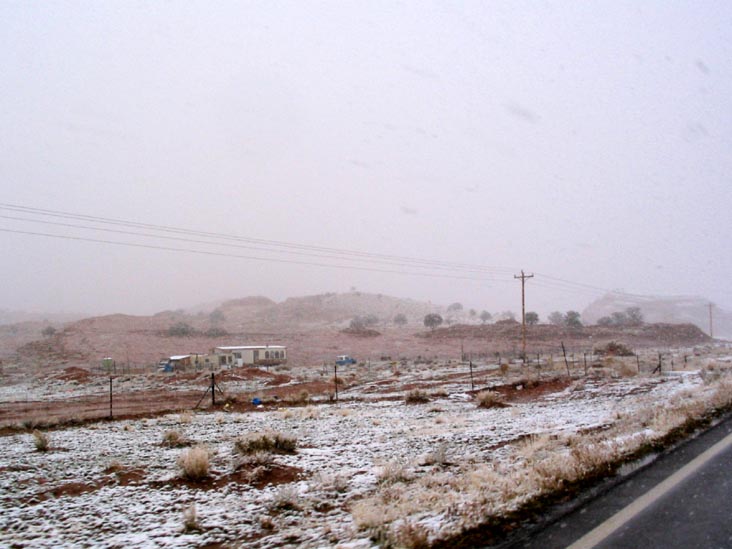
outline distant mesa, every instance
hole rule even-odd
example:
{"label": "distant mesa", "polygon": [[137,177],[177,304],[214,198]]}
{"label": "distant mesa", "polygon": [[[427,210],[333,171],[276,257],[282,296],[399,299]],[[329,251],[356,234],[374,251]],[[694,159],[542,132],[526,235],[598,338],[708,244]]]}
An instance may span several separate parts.
{"label": "distant mesa", "polygon": [[[696,296],[629,296],[625,294],[617,294],[609,293],[589,305],[582,313],[582,320],[588,324],[594,324],[601,318],[609,316],[616,312],[626,311],[630,307],[639,307],[645,321],[649,323],[692,324],[696,326],[705,333],[709,334],[709,300]],[[732,313],[713,305],[713,334],[715,338],[732,338]]]}

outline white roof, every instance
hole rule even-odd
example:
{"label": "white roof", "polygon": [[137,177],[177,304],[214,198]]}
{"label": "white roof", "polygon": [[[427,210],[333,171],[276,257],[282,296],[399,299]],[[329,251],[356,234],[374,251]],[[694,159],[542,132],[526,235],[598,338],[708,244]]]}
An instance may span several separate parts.
{"label": "white roof", "polygon": [[191,356],[192,355],[188,354],[186,355],[180,355],[170,356],[169,359],[172,360],[181,360],[187,358]]}
{"label": "white roof", "polygon": [[247,350],[270,349],[286,349],[286,346],[276,345],[255,345],[253,346],[219,346],[215,348],[217,349],[226,351],[241,350]]}

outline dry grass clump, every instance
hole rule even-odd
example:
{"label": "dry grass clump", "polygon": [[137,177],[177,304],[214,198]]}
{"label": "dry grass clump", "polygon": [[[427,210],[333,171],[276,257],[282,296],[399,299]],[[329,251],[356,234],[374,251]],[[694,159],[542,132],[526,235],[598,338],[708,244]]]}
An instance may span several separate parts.
{"label": "dry grass clump", "polygon": [[105,473],[113,473],[115,474],[121,472],[125,469],[124,465],[119,461],[115,459],[112,459],[109,464],[105,470],[104,469]]}
{"label": "dry grass clump", "polygon": [[595,351],[598,355],[612,356],[629,357],[634,356],[634,352],[624,344],[614,341],[610,341],[605,345],[601,347],[596,348]]}
{"label": "dry grass clump", "polygon": [[478,407],[483,408],[503,408],[509,405],[505,403],[503,395],[495,391],[482,391],[476,395]]}
{"label": "dry grass clump", "polygon": [[247,455],[259,452],[268,452],[288,454],[295,453],[297,445],[297,438],[277,432],[270,433],[251,433],[241,437],[237,438],[234,444],[234,452],[241,455]]}
{"label": "dry grass clump", "polygon": [[379,484],[383,485],[387,485],[411,480],[412,476],[406,465],[404,463],[397,461],[390,461],[380,467],[377,471],[376,477]]}
{"label": "dry grass clump", "polygon": [[445,466],[450,464],[447,457],[447,446],[445,443],[441,443],[433,450],[424,456],[422,463],[424,465],[430,465]]}
{"label": "dry grass clump", "polygon": [[[310,396],[307,390],[303,390],[299,393],[295,394],[289,394],[282,400],[286,403],[292,405],[300,405],[307,404],[310,400]],[[339,378],[339,384],[341,381]]]}
{"label": "dry grass clump", "polygon": [[300,419],[316,419],[320,417],[320,413],[319,409],[313,406],[308,405],[298,411],[300,411]]}
{"label": "dry grass clump", "polygon": [[201,531],[202,528],[198,520],[195,504],[192,504],[183,510],[183,532],[188,533],[196,531]]}
{"label": "dry grass clump", "polygon": [[[540,434],[525,438],[508,447],[505,460],[493,463],[482,463],[469,460],[455,464],[448,472],[435,468],[406,482],[400,481],[405,466],[395,463],[389,464],[377,475],[378,487],[374,493],[354,503],[351,508],[354,523],[359,530],[368,532],[373,540],[385,547],[420,547],[426,536],[444,539],[474,527],[503,517],[526,506],[530,508],[550,496],[571,493],[583,484],[612,473],[624,460],[641,456],[645,452],[670,441],[709,416],[714,411],[729,409],[732,405],[732,377],[723,376],[709,386],[702,386],[690,391],[681,390],[660,407],[656,397],[648,396],[645,400],[635,400],[631,411],[617,413],[610,423],[593,432],[556,436]],[[419,521],[426,517],[443,516],[438,532],[426,532]],[[400,536],[400,524],[419,525],[417,533]]]}
{"label": "dry grass clump", "polygon": [[50,448],[50,438],[48,434],[40,431],[36,429],[32,432],[33,440],[36,451],[41,452],[47,452]]}
{"label": "dry grass clump", "polygon": [[166,430],[163,435],[163,439],[161,443],[163,446],[172,447],[184,447],[190,445],[192,442],[179,431],[175,430]]}
{"label": "dry grass clump", "polygon": [[274,461],[273,454],[265,451],[258,451],[253,453],[239,456],[235,459],[234,466],[234,470],[262,467],[269,469]]}
{"label": "dry grass clump", "polygon": [[631,377],[637,375],[638,373],[637,365],[632,365],[624,361],[620,361],[615,365],[614,370],[622,377]]}
{"label": "dry grass clump", "polygon": [[179,414],[179,417],[178,422],[181,424],[189,424],[192,422],[193,418],[193,414],[189,411],[184,411]]}
{"label": "dry grass clump", "polygon": [[405,397],[405,402],[408,404],[415,404],[426,403],[430,401],[429,397],[426,392],[422,391],[418,389],[415,389],[408,392]]}
{"label": "dry grass clump", "polygon": [[295,485],[283,485],[278,488],[274,495],[273,500],[270,505],[270,509],[274,511],[294,510],[298,510],[302,509],[299,493]]}
{"label": "dry grass clump", "polygon": [[210,475],[210,468],[209,453],[206,447],[201,446],[197,446],[182,453],[177,460],[177,464],[180,468],[184,478],[194,481],[199,481],[207,479]]}
{"label": "dry grass clump", "polygon": [[349,486],[348,478],[344,475],[339,474],[333,475],[327,475],[320,472],[314,479],[317,486],[321,489],[328,492],[345,493]]}
{"label": "dry grass clump", "polygon": [[720,379],[714,392],[710,398],[710,403],[717,409],[724,409],[732,406],[732,380],[728,375],[727,377]]}
{"label": "dry grass clump", "polygon": [[387,537],[393,546],[408,549],[430,549],[430,545],[428,531],[425,527],[420,524],[407,521],[402,521],[390,530]]}
{"label": "dry grass clump", "polygon": [[711,362],[699,370],[699,374],[705,384],[709,385],[710,384],[716,382],[722,378],[728,372],[721,367],[717,362]]}
{"label": "dry grass clump", "polygon": [[517,448],[518,454],[526,460],[531,461],[535,460],[539,457],[543,457],[548,452],[552,451],[556,446],[547,434],[541,434],[539,435],[532,435],[525,438],[517,444]]}

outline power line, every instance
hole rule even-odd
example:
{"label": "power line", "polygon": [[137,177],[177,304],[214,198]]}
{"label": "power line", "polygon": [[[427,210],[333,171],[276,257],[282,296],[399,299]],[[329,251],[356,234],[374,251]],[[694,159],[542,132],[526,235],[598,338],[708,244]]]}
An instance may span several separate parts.
{"label": "power line", "polygon": [[279,248],[314,251],[331,254],[338,256],[351,256],[371,259],[376,258],[391,260],[412,265],[419,264],[423,265],[449,267],[459,270],[474,270],[484,272],[509,274],[515,269],[503,267],[493,267],[462,263],[360,251],[264,239],[247,237],[222,233],[199,231],[184,228],[146,223],[60,211],[36,208],[4,203],[0,203],[0,209],[14,211],[29,214],[47,216],[105,224],[148,229],[164,232],[189,235],[215,239],[230,240],[264,245]]}
{"label": "power line", "polygon": [[[443,277],[468,280],[490,280],[496,282],[508,282],[515,268],[492,266],[369,252],[257,238],[221,233],[201,231],[185,228],[148,223],[5,203],[0,203],[0,209],[30,215],[85,222],[103,226],[92,226],[0,215],[2,219],[39,223],[83,230],[100,231],[139,237],[163,239],[202,245],[254,250],[272,254],[286,254],[320,259],[362,263],[366,262],[396,267],[405,267],[446,272]],[[63,235],[2,229],[7,232],[129,246],[230,257],[237,257],[255,260],[360,270],[439,277],[439,274],[405,272],[400,270],[379,269],[355,265],[340,265],[325,263],[240,255],[153,245],[137,244]],[[593,296],[604,293],[622,296],[643,297],[638,295],[577,282],[535,272],[537,286],[556,291]],[[136,232],[110,228],[109,226],[141,229],[154,232]],[[467,273],[477,276],[457,276],[446,274],[450,272]]]}
{"label": "power line", "polygon": [[417,268],[480,273],[485,272],[477,269],[459,269],[437,265],[431,266],[378,259],[358,258],[353,258],[334,255],[320,254],[298,251],[269,249],[265,247],[253,246],[223,242],[218,242],[158,234],[129,231],[104,227],[99,227],[26,218],[12,216],[0,215],[0,219],[4,219],[30,222],[62,227],[106,232],[131,236],[137,236],[197,244],[212,245],[231,248],[255,250],[271,253],[284,253],[301,256],[325,259],[337,259],[358,262],[367,262],[398,266],[408,266]]}
{"label": "power line", "polygon": [[121,246],[142,248],[165,251],[182,252],[213,256],[236,258],[260,261],[267,261],[281,263],[355,270],[404,275],[477,281],[486,281],[485,277],[472,277],[443,274],[382,269],[350,265],[344,265],[273,258],[233,254],[185,248],[177,248],[147,244],[107,240],[84,237],[8,229],[0,228],[0,232],[47,237],[68,240],[89,242]]}

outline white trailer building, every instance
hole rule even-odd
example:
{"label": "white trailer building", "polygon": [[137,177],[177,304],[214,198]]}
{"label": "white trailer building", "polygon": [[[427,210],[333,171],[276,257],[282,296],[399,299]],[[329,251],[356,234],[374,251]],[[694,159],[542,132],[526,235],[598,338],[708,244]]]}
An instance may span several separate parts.
{"label": "white trailer building", "polygon": [[267,366],[287,363],[287,350],[285,346],[277,345],[248,345],[246,346],[222,346],[214,348],[213,353],[218,356],[218,364],[223,367],[246,366]]}

